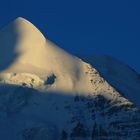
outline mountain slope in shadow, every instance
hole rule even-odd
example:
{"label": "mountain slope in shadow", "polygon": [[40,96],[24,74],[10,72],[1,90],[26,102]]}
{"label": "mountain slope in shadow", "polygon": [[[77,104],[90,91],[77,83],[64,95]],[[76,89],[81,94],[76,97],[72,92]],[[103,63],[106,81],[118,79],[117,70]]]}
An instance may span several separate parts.
{"label": "mountain slope in shadow", "polygon": [[26,87],[11,85],[1,84],[0,87],[0,135],[2,139],[11,140],[34,140],[38,139],[45,140],[74,140],[104,139],[108,139],[112,140],[117,139],[117,140],[130,139],[130,140],[134,139],[138,140],[140,136],[140,124],[139,126],[140,112],[138,108],[137,108],[131,103],[127,101],[119,101],[115,100],[113,101],[105,97],[103,94],[83,96],[77,95],[69,95],[62,93],[44,93],[34,89]]}

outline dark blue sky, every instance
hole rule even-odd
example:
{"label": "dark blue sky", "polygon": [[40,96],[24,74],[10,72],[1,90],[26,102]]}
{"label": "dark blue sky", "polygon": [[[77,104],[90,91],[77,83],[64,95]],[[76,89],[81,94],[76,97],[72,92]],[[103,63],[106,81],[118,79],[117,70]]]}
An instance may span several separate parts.
{"label": "dark blue sky", "polygon": [[70,52],[74,54],[107,54],[112,56],[133,67],[136,71],[140,73],[140,4],[139,0],[91,0],[8,0],[0,0],[0,27],[2,27],[10,21],[19,16],[27,19],[39,28],[49,39],[53,41],[61,47]]}

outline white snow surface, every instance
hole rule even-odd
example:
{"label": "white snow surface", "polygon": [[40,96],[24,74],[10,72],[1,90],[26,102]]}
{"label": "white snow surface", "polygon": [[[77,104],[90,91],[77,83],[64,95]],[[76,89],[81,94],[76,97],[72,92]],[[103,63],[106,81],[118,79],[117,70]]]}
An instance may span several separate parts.
{"label": "white snow surface", "polygon": [[[15,73],[17,74],[21,73],[25,73],[37,75],[40,79],[46,81],[49,76],[54,75],[56,76],[55,85],[50,88],[50,90],[57,91],[62,91],[73,92],[73,90],[81,92],[87,91],[91,91],[90,89],[89,82],[85,75],[84,71],[85,63],[83,62],[79,59],[69,54],[60,48],[55,45],[44,37],[43,35],[33,24],[26,20],[22,18],[18,18],[12,22],[7,26],[0,31],[0,56],[2,56],[0,60],[0,67],[1,73],[11,73],[12,76],[14,72]],[[81,86],[83,85],[83,82],[85,86]]]}

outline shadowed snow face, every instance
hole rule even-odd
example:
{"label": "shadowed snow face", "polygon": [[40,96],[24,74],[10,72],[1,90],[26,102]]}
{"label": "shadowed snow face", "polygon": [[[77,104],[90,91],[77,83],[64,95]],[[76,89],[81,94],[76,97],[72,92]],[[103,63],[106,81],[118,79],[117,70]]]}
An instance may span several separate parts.
{"label": "shadowed snow face", "polygon": [[16,26],[12,24],[10,25],[7,27],[6,26],[6,30],[4,29],[3,28],[0,32],[0,71],[2,71],[6,69],[11,66],[13,62],[17,59],[19,54],[17,53],[19,52],[16,52],[15,48],[18,43],[19,39],[19,35],[18,35]]}
{"label": "shadowed snow face", "polygon": [[[109,140],[114,140],[114,138],[121,140],[125,138],[131,138],[130,140],[137,137],[137,132],[140,128],[139,121],[139,112],[132,103],[120,97],[120,99],[114,99],[112,100],[105,97],[105,94],[92,95],[87,93],[85,96],[80,95],[64,94],[58,92],[54,93],[53,92],[43,93],[36,90],[30,88],[5,84],[0,84],[0,133],[1,139],[12,140],[31,140],[67,140],[66,138],[78,140],[82,140],[112,138]],[[129,131],[133,129],[133,131]]]}

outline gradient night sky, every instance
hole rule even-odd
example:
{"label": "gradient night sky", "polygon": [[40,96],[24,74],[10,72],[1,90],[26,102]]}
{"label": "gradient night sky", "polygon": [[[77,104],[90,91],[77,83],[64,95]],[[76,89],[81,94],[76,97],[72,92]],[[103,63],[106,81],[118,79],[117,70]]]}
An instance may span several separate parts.
{"label": "gradient night sky", "polygon": [[8,0],[0,0],[0,27],[2,27],[9,22],[18,16],[26,18],[39,28],[47,37],[61,47],[73,54],[107,54],[112,56],[133,67],[136,71],[140,73],[140,10],[140,1],[138,0],[90,0]]}

